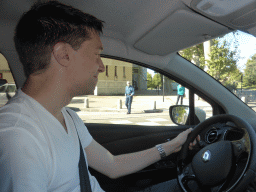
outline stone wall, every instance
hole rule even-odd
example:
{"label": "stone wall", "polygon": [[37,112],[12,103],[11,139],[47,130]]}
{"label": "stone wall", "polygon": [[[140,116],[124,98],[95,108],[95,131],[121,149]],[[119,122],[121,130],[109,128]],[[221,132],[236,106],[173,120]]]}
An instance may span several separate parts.
{"label": "stone wall", "polygon": [[95,92],[97,92],[97,94],[95,93],[94,95],[125,95],[125,93],[126,81],[109,81],[99,80],[99,81],[96,88],[95,87]]}

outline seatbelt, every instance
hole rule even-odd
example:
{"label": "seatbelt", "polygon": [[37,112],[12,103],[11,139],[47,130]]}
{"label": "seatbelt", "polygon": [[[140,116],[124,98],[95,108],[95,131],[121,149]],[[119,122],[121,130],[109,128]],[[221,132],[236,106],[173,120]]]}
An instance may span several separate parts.
{"label": "seatbelt", "polygon": [[81,192],[92,192],[91,188],[91,184],[90,183],[88,171],[83,150],[80,140],[79,135],[77,130],[76,125],[71,115],[68,111],[69,110],[66,110],[69,114],[71,118],[72,119],[76,129],[79,141],[80,147],[80,155],[79,166],[79,170],[80,184]]}

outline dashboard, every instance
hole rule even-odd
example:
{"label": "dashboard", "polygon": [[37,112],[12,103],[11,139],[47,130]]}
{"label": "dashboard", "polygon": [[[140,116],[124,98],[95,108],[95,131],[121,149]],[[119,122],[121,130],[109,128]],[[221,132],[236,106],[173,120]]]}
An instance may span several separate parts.
{"label": "dashboard", "polygon": [[232,122],[229,122],[225,123],[219,123],[213,124],[211,125],[200,134],[200,136],[205,143],[207,144],[211,144],[221,140],[232,141],[241,139],[244,135],[244,131],[235,126]]}

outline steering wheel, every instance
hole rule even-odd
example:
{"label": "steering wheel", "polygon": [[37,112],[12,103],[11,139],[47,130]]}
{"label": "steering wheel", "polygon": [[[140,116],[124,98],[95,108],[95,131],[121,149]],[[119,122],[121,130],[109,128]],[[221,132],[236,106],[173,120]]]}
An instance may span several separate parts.
{"label": "steering wheel", "polygon": [[[241,191],[245,190],[247,185],[255,178],[256,164],[256,152],[255,154],[256,141],[255,132],[249,123],[237,116],[224,114],[226,115],[217,115],[212,117],[197,125],[189,135],[187,140],[184,144],[178,156],[177,167],[177,174],[179,183],[184,192],[196,191],[197,192],[204,192],[237,191]],[[193,152],[189,150],[189,144],[203,131],[210,126],[217,123],[225,123],[228,122],[232,122],[237,128],[225,127],[218,141],[211,144],[204,142],[202,136],[200,143],[198,141],[199,151],[192,157],[187,154]],[[230,141],[226,139],[226,133],[234,129],[238,130],[244,135],[237,140],[232,140]]]}

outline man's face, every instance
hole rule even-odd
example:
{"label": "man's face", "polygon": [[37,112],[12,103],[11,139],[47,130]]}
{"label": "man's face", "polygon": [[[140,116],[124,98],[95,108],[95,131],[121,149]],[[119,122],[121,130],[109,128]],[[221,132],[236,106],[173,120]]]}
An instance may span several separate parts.
{"label": "man's face", "polygon": [[74,95],[84,95],[93,94],[93,92],[98,81],[98,74],[105,71],[105,68],[103,64],[101,59],[100,54],[103,48],[102,43],[98,34],[94,32],[91,32],[91,38],[82,43],[79,49],[78,50],[73,52],[72,57],[71,75],[73,87],[72,88]]}
{"label": "man's face", "polygon": [[130,86],[130,82],[127,82],[127,86]]}

